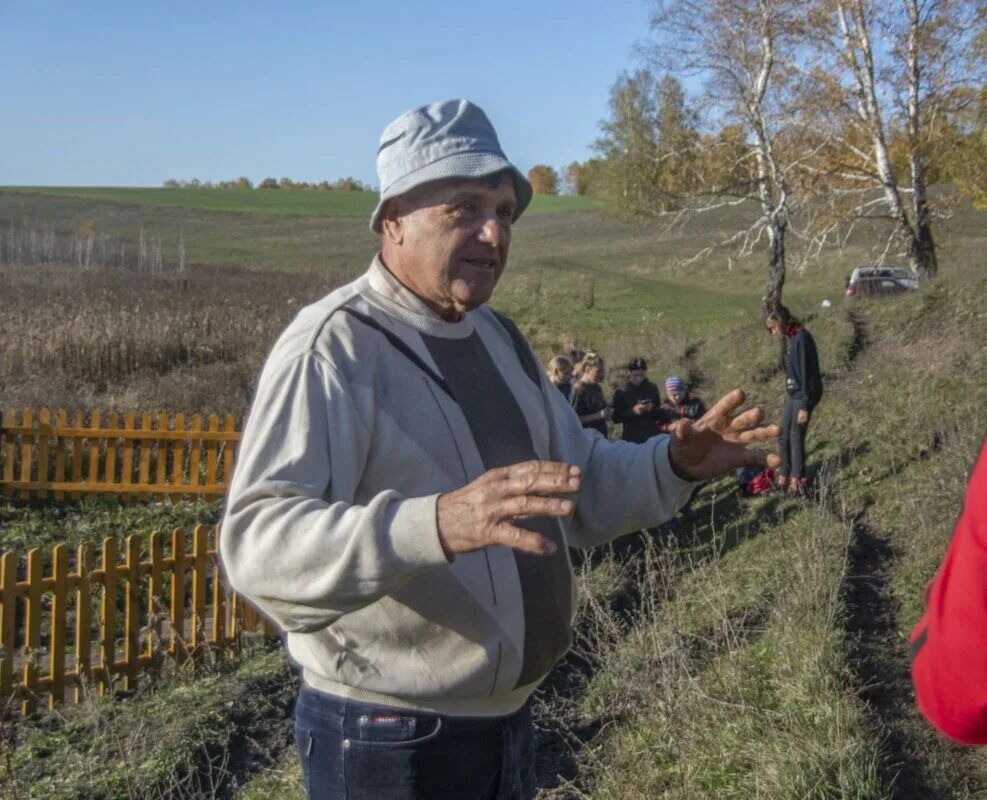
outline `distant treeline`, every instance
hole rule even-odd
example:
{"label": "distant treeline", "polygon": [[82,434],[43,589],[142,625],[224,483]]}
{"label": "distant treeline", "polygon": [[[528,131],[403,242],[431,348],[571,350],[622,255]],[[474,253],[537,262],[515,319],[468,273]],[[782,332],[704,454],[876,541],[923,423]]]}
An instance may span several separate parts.
{"label": "distant treeline", "polygon": [[7,230],[0,229],[0,265],[18,265],[73,264],[81,268],[111,268],[153,273],[169,271],[184,272],[186,267],[186,251],[184,233],[180,230],[176,250],[172,253],[165,253],[160,232],[146,233],[144,227],[140,227],[136,241],[97,232],[92,225],[87,223],[70,232],[59,232],[50,227],[15,226],[11,224]]}
{"label": "distant treeline", "polygon": [[202,181],[196,178],[185,180],[170,178],[163,182],[163,187],[170,189],[275,189],[318,191],[370,191],[371,187],[352,177],[345,177],[332,182],[325,180],[317,182],[295,181],[287,177],[283,177],[279,180],[272,177],[265,178],[256,185],[247,177],[242,176],[233,180],[213,182],[209,181]]}

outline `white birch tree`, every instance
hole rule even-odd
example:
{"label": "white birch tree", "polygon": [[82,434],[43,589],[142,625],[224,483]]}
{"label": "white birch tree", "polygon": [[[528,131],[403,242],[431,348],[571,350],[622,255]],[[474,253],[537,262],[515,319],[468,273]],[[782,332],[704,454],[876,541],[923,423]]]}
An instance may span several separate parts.
{"label": "white birch tree", "polygon": [[[790,172],[795,166],[793,141],[782,141],[787,98],[786,85],[792,71],[791,64],[802,34],[801,4],[788,0],[656,0],[651,25],[655,39],[648,51],[650,60],[658,68],[684,78],[697,78],[703,81],[702,111],[708,119],[739,125],[744,132],[743,151],[737,158],[753,164],[752,182],[705,186],[695,194],[688,213],[697,213],[753,199],[760,213],[750,225],[728,235],[714,246],[737,247],[741,255],[752,251],[757,243],[768,240],[768,275],[761,298],[766,306],[780,301],[786,276],[786,240],[790,230],[793,205]],[[728,168],[716,171],[725,176],[750,175],[752,170]],[[716,145],[717,140],[707,137],[706,142]]]}
{"label": "white birch tree", "polygon": [[[857,219],[874,218],[879,209],[892,225],[881,258],[898,248],[919,275],[934,276],[939,268],[933,229],[934,211],[927,188],[937,160],[943,156],[936,148],[951,120],[971,98],[971,89],[982,77],[966,57],[976,25],[978,3],[965,0],[819,0],[812,11],[819,62],[815,79],[826,88],[818,93],[836,113],[817,119],[817,124],[827,125],[832,150],[827,164],[819,166],[820,173],[829,170],[830,204],[843,210],[833,218],[832,230],[842,227],[843,238]],[[903,164],[896,164],[896,151],[903,151]]]}

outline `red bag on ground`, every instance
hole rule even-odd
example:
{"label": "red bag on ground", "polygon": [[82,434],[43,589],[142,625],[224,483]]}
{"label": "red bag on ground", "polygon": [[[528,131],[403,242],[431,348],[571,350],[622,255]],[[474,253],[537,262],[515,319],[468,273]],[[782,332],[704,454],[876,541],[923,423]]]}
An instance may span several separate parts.
{"label": "red bag on ground", "polygon": [[771,491],[774,485],[775,474],[773,470],[766,468],[758,474],[747,483],[746,487],[746,493],[751,496],[763,494]]}

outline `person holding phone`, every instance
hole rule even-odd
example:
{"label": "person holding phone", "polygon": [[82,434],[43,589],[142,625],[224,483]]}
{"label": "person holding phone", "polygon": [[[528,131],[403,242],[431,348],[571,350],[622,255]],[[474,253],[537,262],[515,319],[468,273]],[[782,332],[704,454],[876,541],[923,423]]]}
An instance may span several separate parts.
{"label": "person holding phone", "polygon": [[660,399],[658,387],[647,379],[647,361],[642,357],[635,357],[629,360],[626,383],[615,391],[613,402],[613,421],[622,424],[621,438],[627,442],[642,443],[659,433],[658,426]]}

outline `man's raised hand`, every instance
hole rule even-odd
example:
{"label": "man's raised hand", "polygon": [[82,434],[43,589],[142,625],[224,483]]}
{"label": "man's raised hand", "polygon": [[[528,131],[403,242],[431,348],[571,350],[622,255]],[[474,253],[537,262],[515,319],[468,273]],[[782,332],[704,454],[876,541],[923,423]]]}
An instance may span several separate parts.
{"label": "man's raised hand", "polygon": [[559,462],[534,460],[488,471],[459,490],[440,495],[437,505],[438,534],[444,550],[449,557],[494,545],[503,545],[534,554],[547,555],[555,552],[555,544],[541,535],[513,525],[515,521],[533,517],[563,517],[573,513],[574,500],[558,496],[578,492],[581,485],[581,471],[578,467]]}
{"label": "man's raised hand", "polygon": [[670,435],[669,458],[673,470],[682,478],[695,481],[709,479],[729,472],[743,465],[754,464],[775,468],[781,464],[777,455],[747,447],[755,442],[778,438],[781,429],[776,425],[761,426],[764,415],[760,408],[753,408],[738,414],[737,410],[745,400],[745,393],[737,388],[724,396],[700,419],[695,421],[681,420]]}

